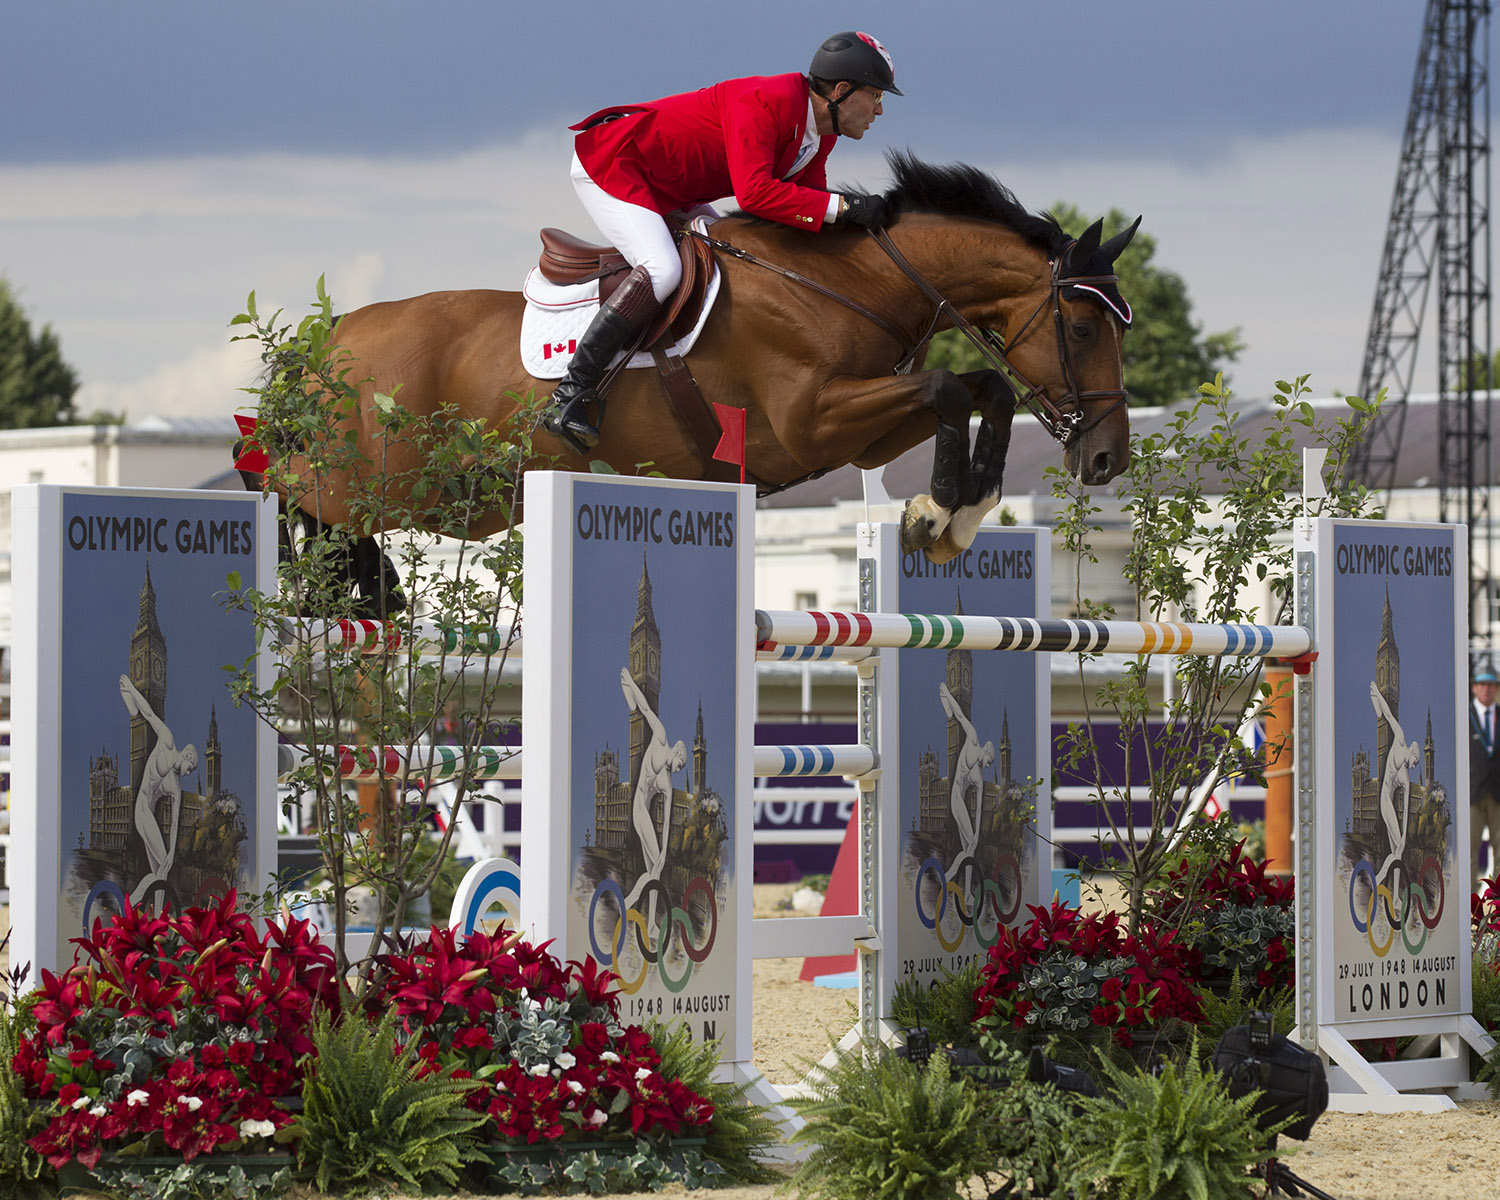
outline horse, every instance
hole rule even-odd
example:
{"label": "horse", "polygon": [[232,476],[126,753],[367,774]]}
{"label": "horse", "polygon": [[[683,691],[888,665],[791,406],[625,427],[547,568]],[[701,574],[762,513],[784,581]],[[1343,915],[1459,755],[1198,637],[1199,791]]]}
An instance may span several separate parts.
{"label": "horse", "polygon": [[[1060,441],[1065,467],[1085,485],[1102,485],[1121,473],[1129,459],[1129,427],[1120,347],[1131,313],[1117,292],[1112,267],[1141,220],[1101,245],[1101,222],[1071,240],[1051,216],[1027,211],[994,177],[964,164],[938,166],[892,152],[887,226],[876,234],[834,226],[813,235],[740,214],[713,222],[707,235],[722,275],[717,303],[686,361],[704,398],[745,412],[744,467],[764,495],[843,466],[876,467],[935,437],[930,494],[909,501],[902,516],[902,547],[944,563],[968,547],[983,517],[998,503],[1013,417],[1019,404],[1032,409]],[[502,430],[531,395],[556,386],[529,376],[521,366],[519,340],[524,300],[517,291],[445,291],[363,307],[341,316],[331,335],[360,391],[357,404],[329,421],[336,437],[354,437],[364,458],[397,472],[417,467],[415,448],[383,437],[371,398],[382,392],[419,415],[453,410]],[[665,401],[655,371],[618,371],[608,393],[609,418],[590,457],[625,475],[651,471],[682,479],[722,478],[703,446]],[[927,344],[936,331],[957,326],[994,368],[964,373],[923,369]],[[545,432],[532,408],[532,459],[526,465],[588,470],[589,464]],[[335,475],[302,504],[325,523],[344,524],[351,479]],[[491,511],[470,521],[469,535],[481,539],[504,528],[505,514]],[[361,591],[371,599],[385,587],[378,563],[366,552]],[[977,411],[981,423],[970,449],[970,417]]]}

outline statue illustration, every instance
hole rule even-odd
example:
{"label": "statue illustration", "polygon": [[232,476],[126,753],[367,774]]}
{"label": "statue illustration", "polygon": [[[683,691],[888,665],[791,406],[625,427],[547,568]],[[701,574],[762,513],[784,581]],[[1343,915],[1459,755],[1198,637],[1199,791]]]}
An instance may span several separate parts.
{"label": "statue illustration", "polygon": [[[1411,769],[1419,765],[1421,757],[1421,746],[1406,741],[1402,728],[1386,702],[1375,681],[1370,684],[1371,698],[1378,718],[1383,718],[1391,730],[1392,738],[1380,784],[1380,808],[1390,842],[1390,852],[1376,875],[1377,881],[1385,880],[1387,872],[1404,854],[1411,808]],[[1396,807],[1396,794],[1399,788],[1401,792],[1401,813],[1398,819]]]}
{"label": "statue illustration", "polygon": [[[119,679],[122,699],[131,716],[145,719],[156,732],[157,742],[145,762],[135,806],[135,824],[144,844],[149,870],[129,896],[132,903],[140,902],[158,882],[165,882],[174,861],[181,813],[182,777],[196,769],[198,760],[196,748],[191,743],[179,751],[171,732],[126,674]],[[165,843],[155,813],[156,802],[164,797],[170,802],[170,834]]]}
{"label": "statue illustration", "polygon": [[[672,775],[686,766],[688,749],[682,740],[669,745],[664,726],[627,668],[622,668],[620,678],[627,705],[642,715],[651,731],[651,737],[643,752],[633,800],[633,824],[641,843],[645,866],[625,902],[626,911],[634,907],[642,892],[651,881],[660,879],[667,855],[672,808]],[[652,800],[658,795],[663,796],[663,814],[659,835],[651,815]],[[650,899],[647,917],[648,928],[655,928],[655,898],[654,894]]]}
{"label": "statue illustration", "polygon": [[[951,880],[964,862],[975,854],[980,834],[984,792],[983,770],[995,761],[995,748],[992,741],[980,743],[977,731],[946,684],[939,684],[939,695],[945,714],[960,725],[963,733],[963,744],[951,768],[950,806],[960,834],[960,849],[948,870],[947,879]],[[975,807],[971,818],[967,797],[971,787],[975,793]]]}

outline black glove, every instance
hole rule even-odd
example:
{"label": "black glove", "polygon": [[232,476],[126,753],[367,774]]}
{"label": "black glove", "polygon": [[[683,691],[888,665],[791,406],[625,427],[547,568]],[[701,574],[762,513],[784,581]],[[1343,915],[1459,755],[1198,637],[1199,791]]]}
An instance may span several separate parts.
{"label": "black glove", "polygon": [[844,193],[843,197],[847,205],[847,209],[843,214],[842,219],[849,224],[872,230],[882,227],[886,221],[886,204],[884,198],[878,194]]}

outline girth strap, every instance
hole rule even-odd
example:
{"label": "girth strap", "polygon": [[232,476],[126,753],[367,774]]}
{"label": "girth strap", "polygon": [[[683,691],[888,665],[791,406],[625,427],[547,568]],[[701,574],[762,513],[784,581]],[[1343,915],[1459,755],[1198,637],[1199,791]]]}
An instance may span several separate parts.
{"label": "girth strap", "polygon": [[[738,466],[713,458],[723,431],[711,411],[684,359],[677,355],[666,353],[662,340],[651,347],[651,352],[665,393],[675,413],[696,444],[702,460],[703,479],[711,481],[739,482]],[[747,473],[746,482],[760,484],[754,477]]]}

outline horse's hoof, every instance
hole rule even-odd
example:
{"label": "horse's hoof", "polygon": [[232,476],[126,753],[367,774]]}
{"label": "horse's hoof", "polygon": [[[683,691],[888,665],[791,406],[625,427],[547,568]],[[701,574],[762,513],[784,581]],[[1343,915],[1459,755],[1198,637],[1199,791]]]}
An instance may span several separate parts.
{"label": "horse's hoof", "polygon": [[928,497],[917,497],[907,502],[903,510],[900,531],[900,542],[903,552],[912,553],[927,549],[937,540],[946,526],[946,512],[934,505]]}
{"label": "horse's hoof", "polygon": [[915,517],[908,511],[903,512],[900,530],[900,544],[903,552],[909,554],[924,550],[935,540],[931,521],[925,518]]}

